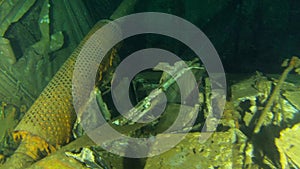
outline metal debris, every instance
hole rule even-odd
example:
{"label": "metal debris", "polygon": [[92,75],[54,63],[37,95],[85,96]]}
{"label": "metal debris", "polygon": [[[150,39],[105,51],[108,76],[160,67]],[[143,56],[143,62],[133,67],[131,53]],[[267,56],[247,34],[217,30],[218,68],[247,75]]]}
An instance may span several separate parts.
{"label": "metal debris", "polygon": [[285,169],[290,167],[299,168],[300,168],[300,123],[298,123],[291,128],[287,128],[284,130],[280,132],[280,138],[276,138],[275,141],[277,147],[280,154],[280,161],[281,167]]}
{"label": "metal debris", "polygon": [[[240,131],[236,129],[232,129],[226,132],[219,132],[213,133],[211,137],[203,143],[198,142],[201,135],[206,133],[191,133],[187,134],[185,138],[177,145],[173,148],[168,151],[161,154],[147,159],[145,169],[154,168],[175,168],[173,169],[182,168],[245,168],[251,166],[254,168],[257,165],[253,165],[253,161],[251,159],[253,155],[253,147],[247,141],[247,137]],[[158,135],[157,137],[171,137],[167,134],[162,135]],[[158,145],[154,144],[154,146],[162,147],[161,143]]]}
{"label": "metal debris", "polygon": [[70,152],[66,152],[65,154],[69,157],[75,158],[77,160],[85,164],[87,167],[95,169],[109,169],[108,165],[106,163],[99,155],[89,148],[83,148],[80,150],[81,151],[76,153]]}

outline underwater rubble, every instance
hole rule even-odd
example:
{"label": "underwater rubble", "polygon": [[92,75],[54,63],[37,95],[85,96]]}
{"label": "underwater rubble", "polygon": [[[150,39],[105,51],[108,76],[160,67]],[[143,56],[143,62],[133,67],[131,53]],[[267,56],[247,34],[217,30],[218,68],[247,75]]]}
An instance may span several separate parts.
{"label": "underwater rubble", "polygon": [[[159,95],[165,93],[168,100],[166,107],[161,117],[148,124],[136,124],[131,121],[119,116],[108,98],[110,94],[109,88],[112,73],[108,72],[102,76],[111,76],[98,84],[92,94],[96,94],[97,102],[106,119],[111,126],[129,136],[140,138],[144,137],[149,138],[155,135],[159,138],[169,138],[173,136],[180,135],[180,131],[173,131],[169,133],[163,133],[174,121],[177,117],[179,109],[183,107],[191,112],[197,110],[199,114],[194,124],[190,126],[189,116],[181,121],[191,130],[179,144],[165,152],[156,156],[140,159],[134,159],[133,164],[129,164],[132,159],[124,158],[106,151],[91,141],[81,127],[81,123],[91,123],[79,116],[73,127],[73,141],[28,167],[30,169],[47,168],[51,164],[52,168],[69,169],[101,168],[105,169],[140,168],[225,168],[300,168],[300,82],[299,78],[300,68],[300,62],[298,57],[293,57],[284,63],[285,69],[282,75],[264,74],[259,72],[249,75],[228,75],[230,93],[227,97],[224,113],[219,121],[214,117],[209,120],[218,124],[216,131],[212,133],[200,132],[204,126],[210,131],[211,126],[205,126],[205,121],[209,116],[212,105],[211,100],[215,95],[210,91],[211,84],[205,69],[197,59],[180,62],[170,65],[166,63],[160,63],[152,70],[139,73],[132,82],[132,97],[136,105],[127,114],[135,120],[144,118],[148,120],[147,114],[151,109],[150,105],[159,101]],[[55,0],[51,1],[34,0],[22,1],[15,0],[10,3],[6,1],[0,1],[0,97],[1,104],[0,115],[0,167],[13,152],[17,146],[12,137],[11,133],[40,93],[67,57],[88,31],[93,23],[81,0],[78,4]],[[181,97],[177,94],[179,89],[175,82],[187,69],[191,69],[199,85],[199,103],[194,107],[183,106],[179,104]],[[113,148],[127,155],[124,145],[129,145],[128,140],[117,140],[121,143]],[[62,15],[57,13],[50,14],[50,10],[66,11],[65,18],[60,20],[52,19]],[[173,78],[166,73],[157,70],[166,68],[178,76]],[[29,25],[39,31],[35,33],[22,29]],[[146,147],[150,150],[164,145],[154,141],[153,147]],[[202,143],[200,138],[206,134],[211,136]],[[216,8],[213,13],[205,14],[210,17],[222,9]],[[22,43],[24,38],[28,38],[29,44]],[[113,17],[117,17],[123,13],[117,11]],[[50,22],[54,24],[55,30],[51,30]],[[192,88],[187,87],[185,92],[190,93]],[[61,24],[65,20],[70,24]],[[137,112],[141,112],[140,116],[135,116]],[[182,64],[187,64],[188,68],[183,67]],[[294,75],[289,73],[295,69]],[[111,147],[110,143],[104,144]],[[16,52],[17,47],[21,50]],[[222,3],[227,4],[228,0]],[[70,25],[65,27],[60,25]]]}
{"label": "underwater rubble", "polygon": [[[296,154],[299,150],[298,143],[299,119],[298,115],[299,111],[297,103],[299,98],[294,95],[299,90],[300,84],[297,80],[290,82],[289,78],[284,82],[279,96],[272,108],[272,112],[267,117],[263,129],[257,134],[252,134],[256,124],[257,116],[263,109],[274,88],[278,82],[278,76],[257,73],[231,86],[231,98],[227,103],[218,128],[206,142],[200,142],[200,136],[206,134],[198,131],[201,125],[201,120],[195,123],[195,127],[179,144],[167,151],[157,156],[146,158],[144,164],[144,168],[262,168],[284,168],[289,165],[298,168],[299,160]],[[130,135],[136,137],[157,135],[157,137],[169,137],[177,134],[159,134],[170,126],[173,122],[177,112],[180,106],[173,105],[169,103],[163,116],[149,126],[141,126],[132,131]],[[144,72],[136,77],[136,93],[143,95],[146,93],[150,94],[159,84],[145,84],[144,82],[155,81],[153,77],[148,75],[152,72]],[[102,151],[101,157],[104,162],[114,169],[115,164],[111,163],[111,159],[118,158]],[[91,163],[101,165],[92,158],[86,157],[85,161],[91,161],[85,165],[91,165]],[[274,131],[268,140],[264,140],[264,135],[271,130]],[[156,81],[158,83],[161,75],[153,71],[153,75],[157,76]],[[204,111],[208,105],[202,104],[200,111]],[[95,150],[97,146],[92,146],[86,151]],[[114,122],[122,128],[122,121]],[[119,140],[122,144],[126,145],[127,140]],[[171,91],[175,93],[176,88],[170,87]],[[169,96],[170,99],[177,100],[176,97]],[[113,147],[122,151],[123,147]],[[153,147],[163,146],[154,143]],[[205,76],[201,70],[198,75]],[[262,145],[257,145],[263,141],[266,142]],[[140,93],[145,85],[144,92]],[[210,94],[204,92],[203,95]],[[69,156],[75,156],[70,153]],[[136,98],[144,98],[140,96]]]}

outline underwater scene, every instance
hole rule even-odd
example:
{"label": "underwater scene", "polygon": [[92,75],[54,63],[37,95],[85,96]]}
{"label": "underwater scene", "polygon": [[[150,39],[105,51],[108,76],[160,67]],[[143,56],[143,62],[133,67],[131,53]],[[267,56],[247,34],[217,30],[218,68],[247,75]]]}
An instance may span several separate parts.
{"label": "underwater scene", "polygon": [[300,168],[300,1],[294,0],[71,0],[0,0],[0,169],[183,169],[296,169]]}

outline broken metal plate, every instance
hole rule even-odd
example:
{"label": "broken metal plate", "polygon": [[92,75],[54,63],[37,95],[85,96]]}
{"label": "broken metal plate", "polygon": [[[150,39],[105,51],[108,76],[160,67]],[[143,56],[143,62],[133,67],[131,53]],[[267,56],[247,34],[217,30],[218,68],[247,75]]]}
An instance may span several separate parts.
{"label": "broken metal plate", "polygon": [[241,102],[247,100],[256,100],[257,97],[262,96],[268,95],[271,89],[271,82],[266,79],[266,77],[259,75],[254,75],[247,79],[232,85],[231,89],[232,95],[232,100],[233,100],[235,105],[237,105]]}
{"label": "broken metal plate", "polygon": [[286,91],[283,93],[283,97],[284,95],[288,101],[300,111],[300,96],[299,98],[300,94],[300,91]]}

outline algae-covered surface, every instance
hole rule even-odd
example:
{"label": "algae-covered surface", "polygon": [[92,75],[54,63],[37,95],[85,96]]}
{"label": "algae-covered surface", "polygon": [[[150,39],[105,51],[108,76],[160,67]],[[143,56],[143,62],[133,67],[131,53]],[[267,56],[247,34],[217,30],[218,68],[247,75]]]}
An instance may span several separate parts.
{"label": "algae-covered surface", "polygon": [[[136,168],[192,168],[300,168],[300,44],[300,1],[288,0],[266,0],[262,1],[244,0],[200,0],[153,0],[149,1],[135,0],[82,0],[74,1],[48,0],[0,0],[0,168],[89,168],[119,169]],[[215,49],[210,48],[208,42],[193,45],[199,47],[199,51],[175,38],[154,33],[150,31],[126,38],[108,50],[101,65],[95,65],[96,61],[86,59],[81,62],[75,59],[90,52],[104,49],[96,45],[109,44],[111,38],[122,37],[129,30],[121,30],[117,23],[111,21],[119,17],[142,12],[157,12],[180,17],[202,31]],[[114,133],[104,130],[107,124],[127,137],[117,137],[115,141],[102,140],[103,144],[99,145],[86,134],[99,132],[102,137],[110,136]],[[187,37],[193,32],[189,28],[179,29],[182,24],[162,31],[178,34],[187,42],[199,42],[197,34]],[[160,18],[141,19],[146,25],[135,25],[141,21],[132,22],[128,29],[133,30],[159,28],[170,21],[166,20],[160,25],[156,23]],[[84,76],[84,72],[96,69],[95,77],[86,78],[83,84],[93,78],[94,84],[79,86],[80,99],[87,95],[86,100],[79,100],[73,90],[79,89],[74,80]],[[109,22],[113,25],[113,31],[104,35],[105,40],[87,43],[96,31]],[[179,57],[168,64],[167,53],[162,53],[158,56],[154,53],[147,58],[137,52],[157,51],[158,47]],[[152,150],[159,150],[169,146],[187,130],[187,135],[179,142],[160,154],[152,157]],[[138,54],[133,63],[117,74],[122,64],[127,64],[131,54]],[[149,141],[135,147],[129,137]],[[130,153],[137,153],[140,149],[149,156],[131,158]],[[218,83],[222,73],[209,71],[217,71],[224,70],[226,85]],[[210,69],[218,63],[212,61],[212,53],[218,56],[220,67]],[[75,63],[82,66],[79,73],[72,74],[76,69]],[[83,50],[84,44],[95,45],[87,50]],[[96,123],[101,114],[106,122]],[[60,71],[60,68],[71,55],[75,60],[69,59]],[[204,142],[200,141],[202,136],[209,136]],[[88,85],[92,92],[84,90]],[[83,105],[78,110],[77,103]],[[55,75],[56,81],[50,83]],[[214,110],[221,111],[213,115]],[[185,111],[184,117],[179,111]],[[145,69],[133,72],[142,67]],[[192,73],[187,77],[185,72]],[[45,113],[37,110],[47,110]],[[197,56],[197,52],[204,55]],[[122,103],[121,108],[116,105]]]}

